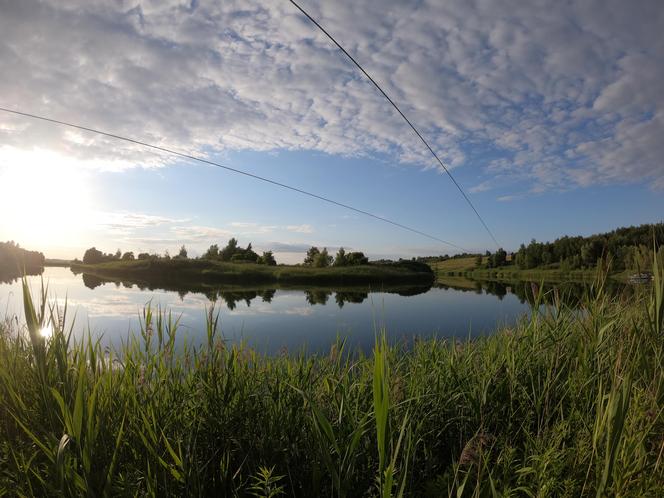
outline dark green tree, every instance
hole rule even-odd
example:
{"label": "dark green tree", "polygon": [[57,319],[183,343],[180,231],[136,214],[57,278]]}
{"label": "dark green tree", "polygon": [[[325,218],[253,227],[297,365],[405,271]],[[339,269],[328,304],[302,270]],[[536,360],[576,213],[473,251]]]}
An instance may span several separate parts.
{"label": "dark green tree", "polygon": [[320,251],[317,247],[313,246],[307,251],[303,264],[307,266],[313,266],[315,261],[317,257],[320,253]]}
{"label": "dark green tree", "polygon": [[93,247],[85,251],[83,258],[83,264],[95,264],[104,261],[104,257],[101,251],[98,250],[94,247]]}
{"label": "dark green tree", "polygon": [[238,247],[238,242],[236,238],[231,238],[228,242],[226,246],[219,252],[219,259],[222,261],[230,261],[233,256],[237,251]]}
{"label": "dark green tree", "polygon": [[368,259],[363,252],[357,251],[347,253],[346,258],[347,264],[352,266],[359,265],[365,265],[369,263]]}
{"label": "dark green tree", "polygon": [[327,248],[323,248],[315,258],[313,266],[320,268],[323,267],[327,267],[331,265],[334,258],[328,253]]}
{"label": "dark green tree", "polygon": [[210,259],[214,260],[219,258],[219,248],[217,244],[212,244],[204,254],[203,257],[205,259]]}
{"label": "dark green tree", "polygon": [[277,263],[272,251],[265,251],[259,259],[258,261],[260,264],[264,264],[270,266],[275,266]]}
{"label": "dark green tree", "polygon": [[340,247],[335,257],[333,265],[336,266],[346,266],[348,263],[345,250],[343,247]]}
{"label": "dark green tree", "polygon": [[493,266],[497,268],[498,267],[505,266],[505,265],[507,261],[507,255],[506,251],[502,248],[499,248],[493,256]]}

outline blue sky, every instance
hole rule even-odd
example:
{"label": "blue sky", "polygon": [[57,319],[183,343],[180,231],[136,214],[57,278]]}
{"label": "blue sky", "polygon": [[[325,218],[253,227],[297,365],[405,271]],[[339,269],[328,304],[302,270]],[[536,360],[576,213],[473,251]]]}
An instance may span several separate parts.
{"label": "blue sky", "polygon": [[[0,82],[0,106],[53,117],[204,156],[227,165],[311,191],[417,228],[472,251],[496,248],[470,208],[404,122],[323,36],[316,32],[288,2],[116,2],[68,1],[0,1],[0,61],[8,70]],[[661,221],[664,210],[664,93],[660,90],[664,74],[664,11],[658,1],[487,2],[469,1],[302,2],[358,58],[422,131],[465,190],[501,244],[509,250],[530,239],[549,240],[564,234],[594,234],[624,225]],[[100,137],[0,113],[0,180],[2,186],[0,240],[12,239],[54,257],[78,257],[86,247],[172,253],[184,243],[194,255],[233,236],[262,250],[276,250],[279,261],[296,262],[309,245],[354,248],[377,258],[452,253],[459,250],[330,205],[209,166],[186,162]]]}

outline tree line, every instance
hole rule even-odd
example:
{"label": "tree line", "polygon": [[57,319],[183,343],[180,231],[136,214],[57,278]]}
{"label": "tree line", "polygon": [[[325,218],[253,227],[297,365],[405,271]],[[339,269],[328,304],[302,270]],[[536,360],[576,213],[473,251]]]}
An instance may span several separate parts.
{"label": "tree line", "polygon": [[[253,263],[269,265],[273,266],[277,264],[276,260],[272,251],[264,251],[261,256],[253,250],[251,242],[244,248],[239,245],[237,239],[231,238],[225,247],[221,248],[216,244],[211,245],[199,259],[227,262],[248,263]],[[93,247],[86,250],[83,257],[83,264],[95,264],[116,261],[151,260],[174,260],[190,259],[185,245],[182,245],[180,249],[176,255],[171,256],[167,250],[163,255],[155,253],[142,252],[137,255],[130,251],[124,253],[119,249],[114,253],[105,253]]]}
{"label": "tree line", "polygon": [[568,236],[561,237],[552,242],[539,242],[534,239],[527,245],[522,243],[517,252],[508,255],[502,248],[493,253],[485,252],[486,263],[480,254],[476,256],[476,267],[496,268],[513,265],[521,269],[560,269],[564,271],[593,268],[602,261],[609,261],[612,269],[617,271],[630,270],[643,270],[651,268],[653,260],[653,248],[658,247],[660,252],[664,252],[664,223],[619,228],[610,232],[592,235],[587,237],[577,236],[572,237]]}
{"label": "tree line", "polygon": [[370,264],[363,252],[357,251],[347,253],[342,246],[334,257],[329,254],[327,248],[320,249],[313,245],[307,252],[302,265],[321,268],[322,267],[335,266],[340,267],[362,265]]}
{"label": "tree line", "polygon": [[[278,265],[273,251],[265,251],[260,255],[253,250],[251,242],[245,247],[240,246],[237,238],[231,238],[223,248],[216,244],[212,244],[199,259],[225,262],[262,264],[270,266]],[[369,264],[368,257],[361,251],[347,252],[343,247],[339,248],[335,256],[330,255],[327,248],[321,249],[313,245],[307,252],[302,265],[318,268],[332,266],[352,266]],[[83,264],[95,264],[116,261],[189,259],[187,248],[183,244],[178,253],[171,257],[167,250],[163,255],[143,252],[136,255],[132,252],[123,252],[119,249],[114,253],[105,253],[93,247],[86,250],[83,257]]]}
{"label": "tree line", "polygon": [[239,245],[237,239],[231,238],[225,247],[221,248],[216,244],[211,245],[203,255],[202,259],[214,260],[226,262],[251,263],[264,264],[269,266],[273,266],[277,264],[276,260],[272,251],[264,251],[261,256],[253,250],[251,242],[244,249]]}
{"label": "tree line", "polygon": [[14,278],[20,276],[25,272],[32,273],[40,272],[44,268],[45,258],[43,253],[36,251],[32,251],[21,248],[20,245],[11,240],[7,242],[0,242],[0,273],[3,277]]}

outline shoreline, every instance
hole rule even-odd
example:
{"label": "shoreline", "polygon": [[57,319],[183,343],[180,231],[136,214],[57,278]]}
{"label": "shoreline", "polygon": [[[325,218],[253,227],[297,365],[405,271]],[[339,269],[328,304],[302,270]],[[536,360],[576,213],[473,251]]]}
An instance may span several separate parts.
{"label": "shoreline", "polygon": [[90,275],[100,278],[125,280],[148,285],[190,285],[201,286],[207,284],[271,284],[346,285],[392,285],[433,284],[436,278],[432,270],[424,265],[407,262],[388,265],[367,265],[318,268],[284,265],[271,266],[246,263],[226,263],[204,260],[175,260],[138,260],[122,262],[112,262],[90,265],[74,263],[70,266],[72,272]]}

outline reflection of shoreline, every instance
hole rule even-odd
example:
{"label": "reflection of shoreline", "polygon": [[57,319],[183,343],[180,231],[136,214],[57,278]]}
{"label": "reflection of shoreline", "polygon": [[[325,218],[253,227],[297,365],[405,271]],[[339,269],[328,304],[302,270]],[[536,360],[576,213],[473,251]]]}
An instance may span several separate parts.
{"label": "reflection of shoreline", "polygon": [[[243,301],[249,306],[254,299],[260,298],[264,302],[270,303],[275,295],[276,290],[295,290],[304,292],[307,301],[310,305],[325,304],[334,293],[336,304],[341,308],[347,303],[359,304],[368,298],[369,294],[378,292],[397,294],[401,296],[413,296],[427,292],[433,287],[429,285],[382,285],[373,287],[365,285],[325,286],[307,286],[295,284],[284,284],[256,285],[246,286],[234,284],[218,285],[202,284],[187,284],[179,285],[159,283],[155,284],[127,279],[120,279],[90,274],[82,273],[82,279],[85,286],[91,290],[108,283],[127,288],[131,288],[135,286],[142,291],[153,291],[158,290],[176,292],[182,299],[189,294],[199,294],[205,296],[211,303],[222,299],[230,310],[235,309],[237,303]],[[73,270],[73,274],[79,274]]]}
{"label": "reflection of shoreline", "polygon": [[[534,306],[539,294],[543,303],[551,304],[558,300],[568,306],[577,307],[587,295],[591,284],[578,282],[539,282],[523,280],[519,281],[491,280],[476,280],[466,277],[440,277],[434,287],[442,289],[452,289],[463,292],[473,292],[477,294],[486,294],[495,295],[501,300],[508,294],[515,295],[522,304],[527,303]],[[619,282],[607,281],[604,288],[609,294],[630,293],[634,292],[633,288]]]}
{"label": "reflection of shoreline", "polygon": [[[0,268],[0,284],[12,284],[21,279],[24,274],[23,271],[13,270],[6,268]],[[26,268],[25,275],[28,276],[36,276],[41,275],[44,271],[44,267],[37,268]]]}

